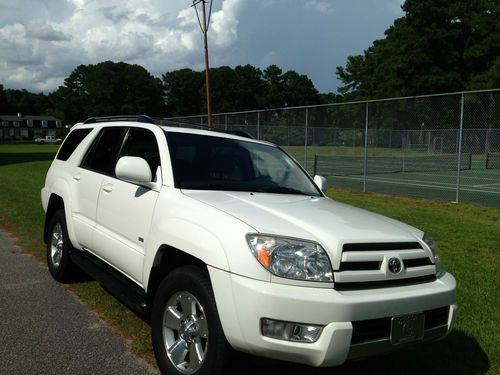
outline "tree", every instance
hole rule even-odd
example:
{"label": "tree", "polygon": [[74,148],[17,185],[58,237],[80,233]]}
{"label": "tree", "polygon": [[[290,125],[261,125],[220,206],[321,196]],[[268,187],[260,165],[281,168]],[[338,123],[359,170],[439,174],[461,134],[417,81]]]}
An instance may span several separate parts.
{"label": "tree", "polygon": [[165,93],[166,108],[169,116],[174,116],[197,115],[201,113],[202,97],[201,93],[204,81],[204,77],[202,72],[197,72],[190,69],[182,69],[165,73],[162,77]]}
{"label": "tree", "polygon": [[46,114],[46,110],[50,105],[48,97],[42,93],[37,94],[29,92],[26,90],[18,90],[8,89],[6,90],[0,90],[0,106],[2,114],[14,114],[19,113],[27,115],[39,115]]}
{"label": "tree", "polygon": [[[265,90],[265,86],[262,80],[262,73],[259,69],[247,64],[244,66],[237,66],[233,69],[227,66],[210,69],[212,94],[213,112],[215,113],[251,110],[260,108],[262,104],[262,100]],[[203,112],[206,112],[205,86],[203,86]]]}
{"label": "tree", "polygon": [[126,114],[138,114],[142,113],[154,116],[160,116],[165,114],[165,108],[163,100],[163,87],[161,81],[153,76],[142,67],[138,65],[132,65],[121,62],[106,61],[95,65],[80,65],[64,80],[64,84],[51,97],[58,102],[57,109],[63,111],[70,122],[80,121],[90,116],[102,116]]}
{"label": "tree", "polygon": [[345,67],[337,67],[336,74],[344,84],[338,91],[351,98],[366,98],[400,96],[456,91],[470,87],[469,83],[475,81],[488,85],[495,80],[483,76],[490,68],[495,76],[495,60],[500,52],[500,6],[498,0],[407,0],[403,5],[404,17],[397,19],[391,27],[385,31],[385,38],[374,42],[362,55],[349,57]]}
{"label": "tree", "polygon": [[[294,71],[283,73],[281,69],[274,64],[262,71],[254,66],[248,65],[232,67],[224,66],[210,69],[213,112],[218,113],[253,110],[267,108],[275,108],[324,103],[322,98],[309,78]],[[195,72],[189,69],[183,69],[169,72],[162,75],[168,111],[172,115],[196,115],[206,112],[206,92],[204,82],[204,72]]]}

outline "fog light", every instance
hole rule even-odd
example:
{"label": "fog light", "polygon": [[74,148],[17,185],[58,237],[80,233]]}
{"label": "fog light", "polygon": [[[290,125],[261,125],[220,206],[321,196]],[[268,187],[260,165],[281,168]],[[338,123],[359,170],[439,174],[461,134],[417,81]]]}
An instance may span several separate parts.
{"label": "fog light", "polygon": [[267,337],[283,340],[308,343],[313,343],[319,338],[322,328],[321,326],[287,322],[263,318],[261,321],[261,330],[263,335]]}

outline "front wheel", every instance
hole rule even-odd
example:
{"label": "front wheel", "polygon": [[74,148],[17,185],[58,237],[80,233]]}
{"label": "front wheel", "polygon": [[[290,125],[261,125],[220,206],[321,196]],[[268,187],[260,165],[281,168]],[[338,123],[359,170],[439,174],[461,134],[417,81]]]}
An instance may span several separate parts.
{"label": "front wheel", "polygon": [[63,210],[58,210],[53,215],[49,223],[47,237],[47,252],[46,257],[49,270],[54,279],[60,282],[69,282],[74,275],[76,268],[69,258],[69,253],[72,247],[68,234],[66,224],[65,215]]}
{"label": "front wheel", "polygon": [[229,345],[226,340],[223,332],[216,307],[214,295],[206,271],[193,266],[188,266],[174,270],[162,281],[156,293],[153,305],[151,324],[153,346],[156,358],[161,371],[165,374],[181,374],[185,375],[200,374],[217,374],[221,372],[229,352]]}

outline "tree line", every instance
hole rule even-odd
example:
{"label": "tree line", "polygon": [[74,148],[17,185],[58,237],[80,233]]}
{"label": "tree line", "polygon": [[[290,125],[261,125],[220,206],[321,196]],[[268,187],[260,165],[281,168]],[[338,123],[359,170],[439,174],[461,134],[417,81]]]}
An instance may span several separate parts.
{"label": "tree line", "polygon": [[[348,57],[345,66],[336,67],[335,73],[342,83],[337,93],[319,93],[309,78],[292,70],[284,72],[275,64],[263,69],[248,65],[232,67],[224,66],[210,69],[213,109],[214,113],[320,104],[355,100],[439,93],[475,89],[500,88],[500,2],[496,0],[406,0],[402,7],[405,16],[397,19],[385,32],[384,38],[376,41],[362,54]],[[14,114],[51,115],[72,123],[93,116],[142,113],[160,117],[206,114],[206,105],[204,71],[181,69],[165,73],[158,79],[141,66],[118,62],[105,61],[94,65],[81,65],[74,69],[59,88],[48,94],[8,89],[0,85],[0,114]]]}
{"label": "tree line", "polygon": [[[44,114],[61,118],[70,123],[94,116],[141,113],[159,117],[171,116],[196,115],[206,112],[206,103],[204,71],[196,71],[189,69],[181,69],[165,73],[161,79],[153,76],[143,67],[122,62],[105,61],[94,65],[80,65],[64,80],[64,84],[48,95],[31,93],[25,90],[4,89],[0,84],[0,113],[20,113],[36,115]],[[263,70],[249,65],[232,67],[225,66],[210,69],[213,109],[214,113],[234,111],[325,103],[325,95],[320,94],[308,77],[293,71],[284,72],[274,64]]]}

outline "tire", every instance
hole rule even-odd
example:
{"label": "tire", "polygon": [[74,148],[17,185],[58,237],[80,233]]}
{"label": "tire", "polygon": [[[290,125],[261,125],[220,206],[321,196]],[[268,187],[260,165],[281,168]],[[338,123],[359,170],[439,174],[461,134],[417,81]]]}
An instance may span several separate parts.
{"label": "tire", "polygon": [[75,274],[76,266],[71,261],[69,257],[69,253],[72,248],[71,242],[68,235],[66,224],[65,215],[63,210],[59,210],[54,213],[49,222],[47,236],[47,248],[46,255],[49,272],[56,281],[65,283],[71,281]]}
{"label": "tire", "polygon": [[195,266],[185,266],[177,269],[168,274],[158,287],[153,304],[151,323],[151,333],[153,347],[159,368],[163,374],[197,375],[202,374],[220,374],[229,356],[230,348],[224,335],[216,307],[215,300],[207,272]]}

